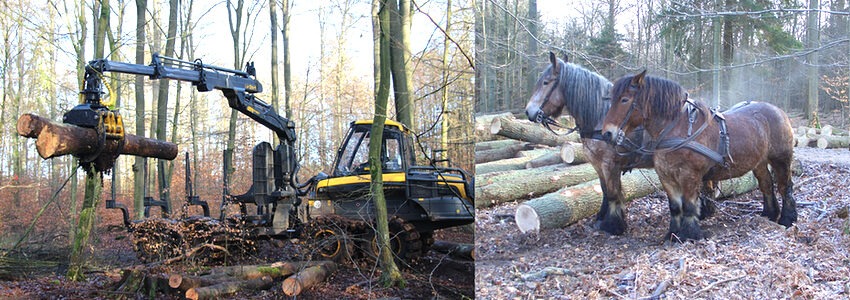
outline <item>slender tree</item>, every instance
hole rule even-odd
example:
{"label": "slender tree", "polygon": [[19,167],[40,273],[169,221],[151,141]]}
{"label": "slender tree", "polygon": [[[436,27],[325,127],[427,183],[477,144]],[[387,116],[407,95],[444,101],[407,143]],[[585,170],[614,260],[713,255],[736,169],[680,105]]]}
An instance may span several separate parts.
{"label": "slender tree", "polygon": [[410,19],[411,9],[411,5],[410,0],[389,0],[388,4],[390,19],[389,29],[391,34],[391,42],[390,46],[391,58],[391,68],[393,83],[396,112],[396,116],[399,122],[405,125],[409,128],[414,128],[413,110],[414,112],[413,90],[410,71],[408,64],[410,60],[410,29],[411,23]]}
{"label": "slender tree", "polygon": [[283,56],[284,86],[284,96],[285,116],[288,118],[292,118],[292,110],[290,100],[291,92],[292,94],[291,83],[290,56],[290,49],[289,30],[290,18],[291,4],[289,0],[282,0],[281,6],[282,30]]}
{"label": "slender tree", "polygon": [[[818,115],[819,93],[819,84],[820,80],[819,75],[819,51],[812,51],[807,58],[808,87],[806,113],[806,117],[813,126],[819,126]],[[809,9],[807,20],[806,46],[810,49],[814,49],[818,47],[820,42],[819,39],[819,14],[820,4],[819,0],[809,0]]]}
{"label": "slender tree", "polygon": [[389,241],[390,241],[386,201],[383,189],[381,158],[381,149],[388,102],[390,83],[390,42],[391,38],[389,30],[390,16],[390,11],[387,7],[387,2],[392,2],[396,0],[373,0],[372,9],[372,17],[375,60],[374,74],[375,80],[375,111],[370,135],[369,154],[371,181],[371,194],[376,207],[377,229],[378,240],[380,244],[380,263],[383,269],[380,280],[384,286],[404,286],[405,282],[394,260]]}
{"label": "slender tree", "polygon": [[[277,32],[278,28],[277,13],[277,0],[269,0],[270,27],[271,27],[270,33],[271,37],[271,83],[272,96],[271,104],[274,110],[277,114],[279,111],[279,105],[278,60],[278,49]],[[273,145],[279,144],[278,136],[276,134],[272,134],[273,138]]]}
{"label": "slender tree", "polygon": [[[137,221],[144,217],[144,212],[145,170],[144,164],[145,158],[136,156],[134,160],[133,170],[134,174],[134,217]],[[144,50],[146,42],[145,35],[145,31],[147,4],[147,0],[135,0],[137,16],[136,23],[136,36],[135,59],[135,64],[144,64]],[[145,118],[144,77],[136,74],[134,83],[135,105],[135,129],[136,135],[145,136]]]}

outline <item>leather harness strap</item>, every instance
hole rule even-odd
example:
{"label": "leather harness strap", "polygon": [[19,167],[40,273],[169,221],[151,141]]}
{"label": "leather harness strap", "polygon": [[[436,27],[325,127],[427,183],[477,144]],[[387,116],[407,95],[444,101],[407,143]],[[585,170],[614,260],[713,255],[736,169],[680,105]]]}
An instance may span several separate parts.
{"label": "leather harness strap", "polygon": [[[712,118],[720,124],[720,140],[716,151],[693,140],[706,129],[709,123],[707,118],[697,130],[692,132],[692,127],[696,119],[696,112],[701,111],[692,100],[688,99],[684,108],[688,113],[689,117],[688,138],[675,138],[663,139],[655,146],[666,151],[673,151],[682,148],[687,148],[703,155],[719,164],[726,164],[725,158],[729,157],[729,162],[733,162],[729,152],[729,138],[725,118],[721,113],[713,108],[710,113]],[[668,125],[662,132],[660,136],[663,137],[672,126]],[[674,125],[675,121],[670,123]]]}

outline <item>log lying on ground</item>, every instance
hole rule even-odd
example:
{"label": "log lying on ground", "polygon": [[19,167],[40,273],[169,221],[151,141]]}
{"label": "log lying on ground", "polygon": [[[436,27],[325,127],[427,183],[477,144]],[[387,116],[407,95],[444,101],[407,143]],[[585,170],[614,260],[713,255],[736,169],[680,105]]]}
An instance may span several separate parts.
{"label": "log lying on ground", "polygon": [[484,115],[475,117],[474,127],[475,139],[476,142],[482,142],[489,141],[502,140],[506,138],[501,136],[490,133],[490,125],[494,118],[504,117],[509,118],[513,118],[512,114],[508,112],[496,114]]}
{"label": "log lying on ground", "polygon": [[839,136],[825,135],[821,135],[816,141],[816,147],[823,149],[842,148],[846,148],[850,147],[850,136]]}
{"label": "log lying on ground", "polygon": [[457,243],[445,241],[437,240],[431,247],[432,250],[442,253],[447,254],[453,258],[465,260],[474,260],[474,245],[472,244]]}
{"label": "log lying on ground", "polygon": [[189,289],[214,285],[222,282],[255,279],[267,276],[273,279],[285,277],[289,276],[307,267],[323,263],[322,261],[299,261],[297,262],[277,262],[270,265],[244,265],[217,267],[212,269],[209,274],[197,276],[177,274],[171,274],[168,279],[168,285],[172,288],[178,289],[182,291],[188,291]]}
{"label": "log lying on ground", "polygon": [[574,133],[564,136],[554,134],[545,129],[542,125],[530,123],[520,122],[514,119],[501,117],[493,120],[490,126],[490,134],[505,136],[512,139],[556,147],[567,142],[578,142],[580,139],[578,134]]}
{"label": "log lying on ground", "polygon": [[583,145],[579,143],[566,143],[561,146],[560,153],[561,160],[565,163],[570,164],[581,164],[589,161],[584,149]]}
{"label": "log lying on ground", "polygon": [[299,295],[302,291],[311,287],[323,281],[334,272],[335,272],[337,267],[335,263],[327,261],[305,269],[284,280],[281,286],[284,293],[288,296],[294,296]]}
{"label": "log lying on ground", "polygon": [[[95,152],[95,148],[98,144],[98,137],[94,129],[80,127],[68,124],[54,122],[33,114],[22,114],[18,120],[17,125],[18,134],[25,137],[36,138],[36,148],[40,156],[45,159],[71,154],[78,155],[83,155]],[[121,150],[120,154],[148,157],[172,160],[176,157],[178,148],[176,144],[129,134],[125,134],[125,142]]]}
{"label": "log lying on ground", "polygon": [[820,129],[819,134],[822,135],[832,135],[833,133],[833,127],[830,125],[825,125]]}
{"label": "log lying on ground", "polygon": [[201,299],[215,299],[222,298],[240,291],[247,290],[261,290],[268,289],[274,282],[272,277],[268,276],[264,276],[259,278],[244,280],[222,282],[214,285],[203,287],[192,288],[186,291],[185,296],[186,298],[194,300]]}
{"label": "log lying on ground", "polygon": [[520,150],[527,149],[527,146],[523,144],[514,144],[506,147],[481,151],[475,151],[475,163],[478,164],[490,162],[515,157]]}
{"label": "log lying on ground", "polygon": [[[602,190],[598,179],[589,182],[564,188],[556,192],[520,204],[517,208],[515,216],[516,223],[521,232],[525,232],[564,227],[596,214],[601,206]],[[638,170],[626,174],[621,177],[624,197],[627,202],[660,190],[661,186],[659,179],[653,170]],[[725,180],[720,182],[721,197],[739,194],[755,189],[757,185],[753,173],[748,173],[740,178]]]}
{"label": "log lying on ground", "polygon": [[533,159],[526,163],[526,169],[531,169],[546,166],[561,164],[563,163],[560,153],[554,152],[550,152]]}
{"label": "log lying on ground", "polygon": [[500,160],[481,164],[475,164],[475,175],[477,176],[489,173],[524,169],[527,162],[535,158],[536,157],[519,157],[521,158],[516,158]]}
{"label": "log lying on ground", "polygon": [[490,177],[486,181],[476,180],[475,208],[486,207],[510,201],[522,200],[552,192],[567,186],[574,185],[598,178],[595,169],[589,164],[574,166],[555,165],[532,169],[526,169],[508,172]]}
{"label": "log lying on ground", "polygon": [[495,149],[499,149],[510,146],[523,143],[523,142],[516,140],[507,139],[505,140],[501,140],[481,142],[475,143],[475,152]]}
{"label": "log lying on ground", "polygon": [[795,147],[807,147],[810,141],[810,140],[804,133],[803,135],[799,135],[794,137]]}
{"label": "log lying on ground", "polygon": [[475,126],[489,127],[493,120],[499,118],[508,118],[513,119],[514,115],[509,112],[501,112],[503,113],[488,114],[475,116],[474,121]]}
{"label": "log lying on ground", "polygon": [[557,152],[557,150],[552,148],[546,147],[545,148],[541,148],[528,150],[524,150],[517,152],[516,157],[526,157],[537,158],[544,155],[549,154],[547,153]]}

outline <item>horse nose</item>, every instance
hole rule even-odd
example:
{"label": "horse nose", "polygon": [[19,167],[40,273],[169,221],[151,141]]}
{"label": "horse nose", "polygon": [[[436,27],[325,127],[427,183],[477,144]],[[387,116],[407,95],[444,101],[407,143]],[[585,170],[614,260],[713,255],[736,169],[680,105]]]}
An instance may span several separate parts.
{"label": "horse nose", "polygon": [[603,140],[607,142],[611,142],[613,134],[609,131],[605,131],[602,136]]}
{"label": "horse nose", "polygon": [[526,114],[529,120],[533,122],[535,121],[537,115],[537,111],[539,110],[531,108],[533,109],[528,109],[526,110]]}

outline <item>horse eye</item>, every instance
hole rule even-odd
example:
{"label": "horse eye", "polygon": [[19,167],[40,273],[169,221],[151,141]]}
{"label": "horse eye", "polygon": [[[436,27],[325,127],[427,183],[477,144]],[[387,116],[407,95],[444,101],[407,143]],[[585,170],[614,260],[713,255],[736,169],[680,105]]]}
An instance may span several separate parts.
{"label": "horse eye", "polygon": [[621,103],[627,103],[629,100],[630,99],[626,97],[622,97],[624,98],[621,98]]}
{"label": "horse eye", "polygon": [[543,85],[548,85],[549,83],[549,81],[548,80],[544,80],[543,83]]}

